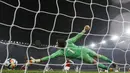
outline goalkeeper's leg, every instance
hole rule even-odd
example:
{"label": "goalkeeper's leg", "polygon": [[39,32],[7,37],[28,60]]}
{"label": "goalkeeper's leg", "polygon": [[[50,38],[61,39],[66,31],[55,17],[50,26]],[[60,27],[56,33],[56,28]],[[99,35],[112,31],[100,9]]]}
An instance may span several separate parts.
{"label": "goalkeeper's leg", "polygon": [[88,52],[89,56],[91,56],[93,58],[97,59],[98,58],[105,61],[109,63],[112,63],[112,60],[111,60],[105,56],[103,55],[98,54],[94,51],[93,50],[89,50],[89,54]]}
{"label": "goalkeeper's leg", "polygon": [[105,61],[109,63],[113,63],[112,60],[111,60],[105,56],[103,55],[97,54],[96,58],[98,58]]}
{"label": "goalkeeper's leg", "polygon": [[115,62],[114,62],[105,56],[103,55],[97,54],[97,58],[101,59],[107,62],[112,63],[113,67],[116,68],[118,67]]}
{"label": "goalkeeper's leg", "polygon": [[106,70],[109,69],[108,67],[103,64],[99,63],[97,63],[97,61],[87,54],[83,54],[83,60],[85,63],[94,64],[98,66],[98,67]]}
{"label": "goalkeeper's leg", "polygon": [[120,68],[119,68],[117,64],[105,56],[103,55],[98,54],[98,58],[110,63],[112,63],[112,65],[115,69],[115,71],[119,71]]}
{"label": "goalkeeper's leg", "polygon": [[112,63],[112,65],[114,68],[118,68],[118,67],[115,62],[114,62],[105,56],[103,55],[97,54],[95,51],[91,50],[90,49],[89,54],[90,56],[96,59],[98,58],[105,61],[109,63]]}

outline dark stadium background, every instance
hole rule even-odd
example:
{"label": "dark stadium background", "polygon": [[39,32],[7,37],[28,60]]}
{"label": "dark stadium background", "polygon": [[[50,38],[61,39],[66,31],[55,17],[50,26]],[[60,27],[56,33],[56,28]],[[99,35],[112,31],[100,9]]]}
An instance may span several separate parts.
{"label": "dark stadium background", "polygon": [[[103,7],[99,5],[93,4],[92,6],[85,4],[77,2],[75,4],[77,17],[78,16],[88,18],[88,19],[75,18],[73,25],[73,29],[72,32],[80,32],[87,23],[89,25],[94,24],[90,33],[93,34],[105,35],[107,31],[110,28],[107,28],[108,24],[109,24],[108,21],[104,21],[104,20],[108,20],[108,16],[106,11],[106,7]],[[2,43],[3,42],[7,43],[7,42],[10,38],[12,42],[18,43],[16,42],[22,42],[25,44],[24,45],[28,46],[30,42],[30,36],[31,30],[27,30],[19,28],[15,26],[14,25],[11,29],[11,34],[9,34],[10,29],[9,25],[12,25],[12,23],[14,15],[15,8],[9,6],[1,2],[0,3],[0,39]],[[52,30],[54,25],[54,20],[56,16],[57,15],[53,15],[45,13],[40,12],[37,16],[36,21],[36,28],[41,28],[47,30],[47,31],[42,30],[38,29],[34,29],[32,33],[32,45],[40,48],[47,47],[46,45],[49,45],[49,38],[50,32],[46,32]],[[2,44],[1,42],[0,46],[0,63],[2,63],[5,61],[7,54],[7,48],[9,52],[9,57],[17,59],[19,63],[23,63],[25,62],[27,58],[26,54],[28,51],[29,55],[29,56],[33,56],[35,58],[40,58],[48,55],[46,49],[38,49],[31,47],[25,47],[12,44]],[[74,12],[73,3],[65,0],[58,0],[59,11],[60,13],[57,17],[57,19],[55,25],[54,31],[58,31],[68,33],[71,31],[71,27],[72,21],[74,19],[65,16],[62,14],[65,14],[69,16],[74,17]],[[17,9],[16,18],[13,24],[24,28],[29,28],[29,29],[33,28],[34,24],[35,13],[33,13],[21,8]],[[58,11],[55,0],[41,0],[41,11],[44,11],[52,13],[57,14]],[[38,1],[36,0],[20,0],[20,7],[23,7],[34,11],[38,11]],[[110,58],[112,59],[112,49],[115,45],[111,41],[107,43],[107,45],[101,47],[101,50],[99,50],[99,53],[105,55]],[[119,63],[125,64],[125,53],[120,50],[116,49],[115,49],[113,54],[114,60],[115,61]],[[63,34],[55,32],[52,32],[50,39],[50,45],[55,45],[55,43],[58,38],[62,38],[67,39],[68,34]],[[97,43],[101,41],[103,37],[104,36],[88,35],[87,39],[85,41],[85,45],[89,45],[92,41]],[[64,58],[55,58],[57,59],[52,59],[50,60],[50,64],[63,64],[64,62]],[[111,11],[113,7],[107,7],[108,12],[111,20],[112,19],[120,12],[115,12]],[[1,0],[8,3],[14,6],[18,6],[18,1],[16,0]],[[107,0],[93,0],[93,3],[96,3],[107,6]],[[84,41],[84,36],[75,44],[79,45],[82,45]],[[57,49],[53,48],[48,48],[51,55],[55,50]],[[83,66],[82,69],[90,69],[94,67],[92,66]],[[78,0],[87,3],[91,4],[91,0]],[[127,62],[130,63],[130,60],[128,56],[130,55],[129,50],[126,55],[127,55]],[[91,18],[93,17],[90,6],[94,12],[94,16],[93,23]],[[45,67],[34,66],[36,67],[29,67],[32,68],[37,68],[42,69]],[[62,68],[62,66],[50,66],[53,68]],[[109,5],[113,5],[112,1],[109,0]],[[72,33],[70,37],[71,37],[77,34],[76,33]],[[80,64],[82,62],[75,60],[76,63]],[[111,37],[107,36],[106,35],[105,39],[109,39]],[[103,49],[102,47],[111,48],[109,49]],[[120,6],[115,4],[115,6],[120,7]],[[6,25],[2,25],[3,22]],[[95,66],[94,66],[95,69],[97,67]],[[43,63],[47,63],[47,61]],[[126,6],[129,7],[129,5]],[[74,0],[69,0],[72,1]],[[116,10],[119,11],[121,10]]]}

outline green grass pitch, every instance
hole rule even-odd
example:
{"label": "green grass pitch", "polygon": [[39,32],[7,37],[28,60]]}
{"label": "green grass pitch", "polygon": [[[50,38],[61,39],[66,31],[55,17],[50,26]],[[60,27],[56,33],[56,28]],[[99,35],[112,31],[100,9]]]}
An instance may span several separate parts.
{"label": "green grass pitch", "polygon": [[[24,71],[20,70],[3,70],[3,72],[1,73],[24,73]],[[27,73],[43,73],[43,71],[39,70],[28,70]],[[66,72],[61,71],[57,70],[55,71],[49,71],[44,73],[66,73]],[[82,71],[79,73],[99,73],[96,71]],[[74,71],[68,71],[67,73],[77,73]],[[115,72],[118,73],[125,73],[123,72]],[[116,73],[114,72],[108,72],[111,73]],[[130,73],[130,72],[126,72],[126,73]],[[104,73],[106,72],[101,72]]]}

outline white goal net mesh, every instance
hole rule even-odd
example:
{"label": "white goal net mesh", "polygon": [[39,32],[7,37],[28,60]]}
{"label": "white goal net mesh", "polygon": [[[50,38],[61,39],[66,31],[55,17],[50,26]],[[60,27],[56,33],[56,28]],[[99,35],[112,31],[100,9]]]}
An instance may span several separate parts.
{"label": "white goal net mesh", "polygon": [[[89,25],[91,27],[90,31],[85,34],[80,40],[76,42],[76,45],[82,46],[86,46],[92,49],[98,53],[106,56],[118,64],[122,71],[126,72],[129,68],[130,59],[129,58],[130,53],[129,49],[130,42],[129,38],[130,34],[130,7],[129,9],[130,0],[27,0],[0,0],[0,42],[1,48],[0,46],[1,52],[0,61],[1,67],[1,71],[2,73],[4,66],[3,62],[4,63],[7,58],[13,57],[17,59],[19,63],[18,65],[20,66],[24,64],[29,58],[31,55],[35,58],[39,58],[47,56],[51,54],[56,51],[56,48],[50,48],[56,44],[56,40],[60,38],[67,39],[72,37],[81,32],[85,25]],[[66,58],[57,58],[56,60],[54,59],[50,59],[46,62],[38,64],[33,64],[33,66],[29,68],[32,69],[43,69],[43,73],[44,72],[49,69],[62,69]],[[87,64],[82,61],[80,61],[74,60],[74,65],[71,69],[79,69],[79,72],[83,70],[97,70],[97,67],[92,64]],[[104,64],[109,65],[108,63],[105,63],[99,60],[98,61]],[[27,68],[25,72],[28,70]]]}

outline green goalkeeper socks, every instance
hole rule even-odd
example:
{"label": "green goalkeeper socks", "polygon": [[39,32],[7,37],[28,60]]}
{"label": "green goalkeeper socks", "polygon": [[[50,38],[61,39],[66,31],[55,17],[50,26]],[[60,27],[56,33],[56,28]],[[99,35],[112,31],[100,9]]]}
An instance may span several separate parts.
{"label": "green goalkeeper socks", "polygon": [[112,63],[112,60],[111,60],[105,56],[102,55],[101,54],[99,58],[107,62]]}
{"label": "green goalkeeper socks", "polygon": [[102,64],[98,64],[98,67],[103,69],[107,70],[108,67]]}

